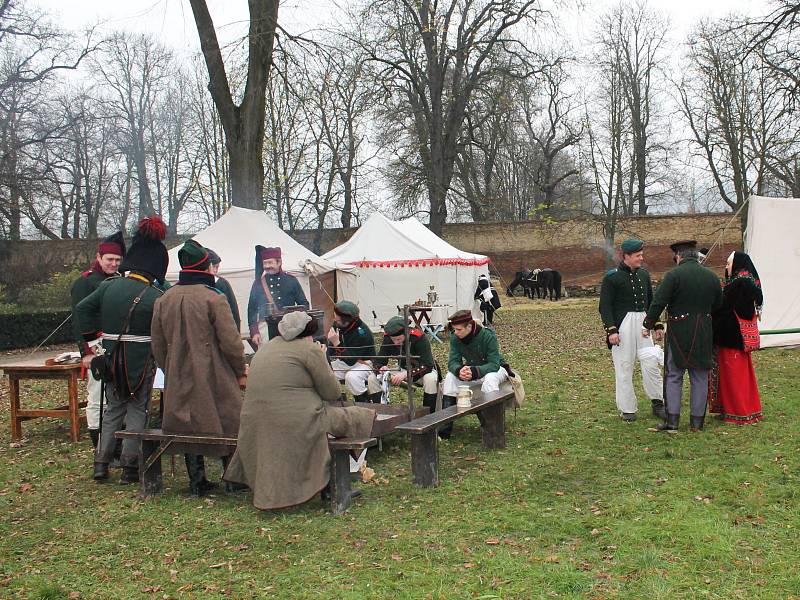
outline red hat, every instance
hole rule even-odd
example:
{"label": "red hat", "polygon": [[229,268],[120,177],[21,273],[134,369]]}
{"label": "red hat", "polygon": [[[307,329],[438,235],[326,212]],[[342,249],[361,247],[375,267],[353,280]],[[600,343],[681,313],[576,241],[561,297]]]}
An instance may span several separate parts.
{"label": "red hat", "polygon": [[106,254],[114,254],[124,258],[125,254],[125,245],[123,236],[121,230],[105,238],[104,238],[98,246],[98,253],[101,257]]}
{"label": "red hat", "polygon": [[260,254],[261,260],[274,259],[281,260],[281,247],[267,247],[265,248],[261,248]]}

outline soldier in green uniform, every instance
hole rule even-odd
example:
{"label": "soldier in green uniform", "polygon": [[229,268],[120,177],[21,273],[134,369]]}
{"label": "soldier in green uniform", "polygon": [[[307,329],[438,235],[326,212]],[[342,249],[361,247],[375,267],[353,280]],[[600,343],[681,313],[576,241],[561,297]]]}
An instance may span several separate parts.
{"label": "soldier in green uniform", "polygon": [[[499,345],[494,331],[482,326],[474,320],[470,310],[460,310],[449,317],[449,324],[451,329],[448,362],[448,370],[443,383],[443,408],[455,405],[459,385],[479,386],[482,393],[498,391],[501,385],[508,380],[509,374],[499,349]],[[449,438],[452,430],[452,423],[439,429],[439,436],[445,439]]]}
{"label": "soldier in green uniform", "polygon": [[380,400],[376,398],[370,396],[368,389],[368,380],[373,371],[372,360],[375,356],[375,342],[373,334],[360,318],[359,308],[352,302],[344,300],[334,304],[334,325],[327,334],[328,356],[332,359],[331,366],[337,378],[345,383],[345,387],[353,396],[356,401],[364,402]]}
{"label": "soldier in green uniform", "polygon": [[[95,354],[92,346],[86,343],[83,338],[74,313],[78,303],[95,291],[100,284],[110,277],[118,275],[118,267],[125,254],[125,244],[122,232],[117,232],[102,240],[98,247],[95,259],[88,270],[83,272],[73,283],[71,290],[71,306],[73,313],[73,330],[82,357]],[[93,377],[91,370],[87,370],[87,403],[85,411],[88,428],[93,447],[97,447],[100,422],[100,408],[101,382]]]}
{"label": "soldier in green uniform", "polygon": [[674,243],[670,247],[675,254],[674,259],[678,266],[668,272],[658,288],[644,321],[642,335],[647,337],[654,328],[661,313],[666,309],[668,314],[665,368],[665,383],[666,419],[658,428],[662,431],[674,431],[678,429],[684,372],[688,370],[691,384],[690,401],[690,428],[695,431],[702,429],[706,410],[708,387],[708,376],[712,363],[712,347],[713,339],[711,313],[722,303],[722,289],[718,277],[708,269],[699,264],[695,240],[687,240]]}
{"label": "soldier in green uniform", "polygon": [[228,280],[218,275],[219,267],[221,263],[221,257],[210,248],[206,248],[209,255],[210,265],[210,271],[215,278],[215,287],[225,295],[231,310],[233,316],[237,331],[241,331],[241,316],[240,318],[238,303],[231,285]]}
{"label": "soldier in green uniform", "polygon": [[[636,420],[638,405],[633,385],[633,374],[637,358],[641,366],[644,391],[651,399],[653,415],[664,419],[663,382],[655,347],[651,337],[641,337],[642,325],[653,296],[649,272],[642,267],[644,260],[643,241],[636,239],[628,239],[621,244],[622,260],[617,267],[607,272],[602,282],[599,309],[606,335],[607,344],[612,353],[612,358],[615,369],[616,393],[616,406],[623,420],[629,423]],[[663,324],[656,323],[656,338],[663,334]]]}
{"label": "soldier in green uniform", "polygon": [[279,247],[265,248],[257,244],[256,249],[255,270],[255,279],[252,285],[248,303],[248,325],[252,342],[257,346],[266,341],[266,331],[265,320],[267,316],[274,314],[282,314],[284,308],[291,306],[302,306],[307,310],[310,305],[298,280],[293,276],[282,271],[282,253]]}
{"label": "soldier in green uniform", "polygon": [[[410,377],[412,382],[422,380],[423,390],[423,405],[428,407],[432,413],[435,409],[436,401],[440,376],[434,360],[430,343],[425,334],[419,328],[409,328],[409,350],[411,355],[419,357],[411,359]],[[398,371],[391,371],[388,366],[389,357],[397,357],[405,352],[405,324],[403,318],[398,315],[389,319],[383,327],[385,334],[380,347],[377,358],[372,362],[375,372],[389,377],[389,382],[393,385],[399,385],[404,382],[408,382],[409,376],[408,360],[404,357],[399,359]],[[369,381],[369,389],[380,389],[380,384],[376,375],[372,374]],[[381,392],[376,392],[379,397]]]}
{"label": "soldier in green uniform", "polygon": [[[154,304],[163,293],[156,283],[164,280],[169,262],[167,250],[162,241],[166,234],[166,226],[157,216],[142,219],[125,258],[120,266],[120,271],[129,273],[124,277],[112,278],[104,282],[91,294],[77,305],[75,314],[84,339],[88,342],[101,338],[104,350],[112,357],[113,381],[106,384],[106,407],[102,417],[100,440],[95,455],[93,478],[99,482],[108,478],[108,465],[111,460],[115,444],[114,434],[125,420],[127,430],[140,430],[145,428],[155,369],[150,342],[150,330]],[[120,460],[123,470],[120,483],[132,483],[138,481],[138,445],[135,440],[124,439]]]}

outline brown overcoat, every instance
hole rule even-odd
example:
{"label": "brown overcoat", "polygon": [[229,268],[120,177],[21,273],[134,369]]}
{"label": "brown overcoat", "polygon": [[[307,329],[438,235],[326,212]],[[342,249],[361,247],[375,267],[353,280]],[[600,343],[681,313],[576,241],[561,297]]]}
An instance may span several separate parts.
{"label": "brown overcoat", "polygon": [[164,409],[162,426],[165,432],[237,435],[243,395],[237,381],[245,372],[243,346],[225,295],[202,284],[179,284],[169,289],[155,304],[151,328],[153,354],[157,363],[165,371]]}
{"label": "brown overcoat", "polygon": [[340,398],[340,386],[327,361],[324,350],[307,338],[288,341],[277,335],[260,348],[251,362],[236,451],[224,475],[224,480],[248,485],[254,492],[253,505],[260,509],[284,508],[306,502],[317,494],[329,481],[329,454],[326,435],[364,437],[371,433],[375,412],[362,407],[332,407],[327,404]]}

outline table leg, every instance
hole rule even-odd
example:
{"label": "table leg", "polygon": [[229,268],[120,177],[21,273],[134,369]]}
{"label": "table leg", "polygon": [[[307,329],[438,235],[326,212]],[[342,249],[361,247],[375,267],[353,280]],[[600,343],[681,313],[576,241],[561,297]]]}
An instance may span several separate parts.
{"label": "table leg", "polygon": [[72,371],[68,380],[70,432],[72,442],[78,442],[80,439],[80,413],[78,395],[77,372]]}
{"label": "table leg", "polygon": [[439,485],[438,470],[438,435],[435,429],[428,432],[420,434],[415,434],[411,436],[412,477],[412,483],[421,487],[435,487]]}
{"label": "table leg", "polygon": [[17,415],[20,408],[19,385],[19,380],[16,375],[10,374],[9,376],[9,391],[11,407],[11,434],[12,440],[19,440],[22,436],[21,420]]}
{"label": "table leg", "polygon": [[505,434],[505,411],[503,403],[488,407],[479,413],[483,416],[481,427],[484,446],[488,448],[499,449],[506,447]]}
{"label": "table leg", "polygon": [[330,478],[331,512],[335,515],[341,515],[347,510],[351,502],[351,481],[350,470],[349,451],[345,450],[333,450],[331,453],[330,472]]}
{"label": "table leg", "polygon": [[148,467],[151,457],[159,448],[159,442],[152,440],[141,440],[139,455],[140,483],[140,495],[145,498],[162,492],[163,483],[161,455],[159,454]]}

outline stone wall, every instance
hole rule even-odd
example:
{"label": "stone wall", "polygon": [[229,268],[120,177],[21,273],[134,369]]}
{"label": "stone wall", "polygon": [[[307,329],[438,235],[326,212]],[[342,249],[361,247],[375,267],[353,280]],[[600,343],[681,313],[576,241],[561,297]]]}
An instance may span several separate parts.
{"label": "stone wall", "polygon": [[[515,272],[524,266],[535,268],[549,267],[561,271],[565,287],[595,285],[607,268],[610,253],[606,250],[600,223],[592,218],[548,223],[542,222],[467,223],[446,225],[443,232],[444,239],[460,249],[488,255],[496,272],[508,283],[512,280]],[[729,252],[742,247],[741,221],[728,213],[717,214],[635,217],[618,220],[615,248],[627,237],[638,237],[648,242],[645,250],[647,265],[657,279],[672,266],[669,244],[679,239],[692,238],[709,247],[719,240],[708,264],[719,272]],[[98,246],[95,240],[48,241],[0,242],[0,283],[14,296],[16,290],[47,279],[54,272],[87,268]],[[350,238],[356,229],[325,229],[321,239],[321,253],[326,252]],[[291,234],[306,247],[313,247],[316,231],[296,231]],[[167,239],[167,246],[172,247],[182,242],[184,237]]]}

